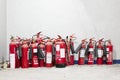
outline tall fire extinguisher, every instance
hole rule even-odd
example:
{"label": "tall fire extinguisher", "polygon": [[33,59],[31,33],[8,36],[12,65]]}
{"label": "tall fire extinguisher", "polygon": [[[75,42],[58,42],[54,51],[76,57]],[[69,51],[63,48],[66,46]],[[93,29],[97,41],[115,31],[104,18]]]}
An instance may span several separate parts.
{"label": "tall fire extinguisher", "polygon": [[46,58],[45,62],[45,66],[48,67],[52,67],[53,66],[52,59],[52,45],[53,45],[50,39],[46,42],[45,47],[45,52],[46,50],[45,55],[45,60]]}
{"label": "tall fire extinguisher", "polygon": [[32,49],[32,67],[38,67],[39,66],[38,57],[37,46],[39,45],[35,42],[34,38],[33,41],[31,45]]}
{"label": "tall fire extinguisher", "polygon": [[29,66],[29,47],[26,40],[24,40],[22,46],[22,54],[21,63],[22,61],[21,66],[23,68],[28,68]]}
{"label": "tall fire extinguisher", "polygon": [[103,64],[103,54],[104,48],[104,44],[103,40],[105,38],[100,39],[96,44],[96,52],[97,60],[97,64]]}
{"label": "tall fire extinguisher", "polygon": [[68,39],[68,37],[67,35],[65,42],[64,40],[66,47],[65,45],[66,50],[65,48],[66,58],[66,64],[67,66],[70,65],[70,43]]}
{"label": "tall fire extinguisher", "polygon": [[95,49],[95,45],[96,41],[94,40],[93,39],[92,37],[89,41],[89,43],[87,47],[88,52],[87,50],[88,62],[88,64],[94,64],[94,59]]}
{"label": "tall fire extinguisher", "polygon": [[106,59],[107,57],[106,62],[108,64],[113,64],[113,46],[111,42],[111,40],[106,40],[105,43],[106,47],[105,45],[106,53]]}
{"label": "tall fire extinguisher", "polygon": [[16,48],[17,52],[16,50],[17,53],[16,58],[17,56],[16,60],[17,58],[16,63],[16,67],[18,67],[18,69],[21,65],[21,56],[22,58],[21,54],[22,56],[21,47],[22,43],[21,42],[21,38],[19,37],[16,38],[16,42],[17,50]]}
{"label": "tall fire extinguisher", "polygon": [[83,39],[81,42],[81,46],[79,52],[79,54],[78,58],[79,56],[78,61],[78,65],[83,65],[85,62],[85,55],[87,46],[87,42],[86,39]]}
{"label": "tall fire extinguisher", "polygon": [[69,47],[70,45],[70,65],[74,65],[74,53],[75,55],[74,45],[73,38],[75,38],[74,34],[73,33],[70,37],[69,43],[70,43]]}
{"label": "tall fire extinguisher", "polygon": [[10,55],[9,53],[10,57],[10,68],[17,68],[17,61],[18,63],[17,59],[18,61],[17,49],[17,45],[14,37],[12,35],[11,40],[11,41],[9,45],[9,51]]}
{"label": "tall fire extinguisher", "polygon": [[66,54],[65,50],[66,48],[65,41],[63,41],[61,37],[58,36],[59,38],[56,42],[55,44],[56,46],[55,45],[56,49],[55,62],[55,64],[57,68],[61,68],[66,67]]}

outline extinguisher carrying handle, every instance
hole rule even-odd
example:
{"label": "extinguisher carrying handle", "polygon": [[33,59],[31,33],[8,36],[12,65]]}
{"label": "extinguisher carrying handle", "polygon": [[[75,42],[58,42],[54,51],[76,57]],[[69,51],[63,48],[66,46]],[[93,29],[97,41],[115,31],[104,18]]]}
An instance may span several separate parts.
{"label": "extinguisher carrying handle", "polygon": [[29,60],[32,60],[32,55],[33,57],[32,52],[32,45],[30,45],[29,52]]}
{"label": "extinguisher carrying handle", "polygon": [[45,57],[44,54],[41,49],[39,45],[38,46],[38,47],[37,51],[38,49],[37,53],[38,59],[43,59]]}
{"label": "extinguisher carrying handle", "polygon": [[82,44],[79,44],[75,51],[76,55],[78,52],[78,50],[79,52],[82,46]]}

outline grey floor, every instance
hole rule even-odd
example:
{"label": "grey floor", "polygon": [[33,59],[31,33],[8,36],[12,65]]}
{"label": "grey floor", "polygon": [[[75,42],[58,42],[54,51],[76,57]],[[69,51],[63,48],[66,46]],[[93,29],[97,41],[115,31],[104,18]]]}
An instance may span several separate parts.
{"label": "grey floor", "polygon": [[48,68],[44,68],[46,67],[40,68],[36,68],[20,69],[22,68],[16,69],[12,69],[0,70],[0,80],[120,80],[120,64],[116,64],[114,65],[80,65],[68,66],[65,68],[54,68],[56,67]]}

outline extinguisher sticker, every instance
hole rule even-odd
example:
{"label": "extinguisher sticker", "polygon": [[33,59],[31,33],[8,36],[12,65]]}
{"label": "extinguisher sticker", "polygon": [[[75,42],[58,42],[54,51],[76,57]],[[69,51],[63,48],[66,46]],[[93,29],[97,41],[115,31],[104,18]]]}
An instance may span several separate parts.
{"label": "extinguisher sticker", "polygon": [[94,51],[94,49],[93,48],[89,48],[89,51]]}
{"label": "extinguisher sticker", "polygon": [[33,52],[36,53],[37,53],[37,49],[33,49]]}
{"label": "extinguisher sticker", "polygon": [[15,54],[10,54],[10,66],[11,68],[15,68]]}
{"label": "extinguisher sticker", "polygon": [[65,49],[60,49],[60,58],[65,58]]}
{"label": "extinguisher sticker", "polygon": [[60,45],[56,45],[56,51],[60,51]]}
{"label": "extinguisher sticker", "polygon": [[85,49],[81,49],[80,52],[80,57],[85,57]]}
{"label": "extinguisher sticker", "polygon": [[10,61],[11,63],[15,62],[15,54],[10,54]]}
{"label": "extinguisher sticker", "polygon": [[103,50],[99,49],[98,50],[98,57],[102,57],[103,55]]}
{"label": "extinguisher sticker", "polygon": [[78,58],[78,53],[76,54],[74,54],[74,58],[77,62]]}
{"label": "extinguisher sticker", "polygon": [[106,51],[109,51],[109,48],[107,48]]}
{"label": "extinguisher sticker", "polygon": [[48,52],[47,55],[46,60],[47,58],[47,62],[45,63],[51,63],[52,61],[52,53]]}

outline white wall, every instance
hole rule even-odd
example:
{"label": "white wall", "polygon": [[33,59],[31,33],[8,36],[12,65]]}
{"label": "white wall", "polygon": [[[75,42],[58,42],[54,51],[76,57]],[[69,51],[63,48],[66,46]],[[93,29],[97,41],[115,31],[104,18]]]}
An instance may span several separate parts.
{"label": "white wall", "polygon": [[0,57],[3,56],[6,58],[6,0],[0,0]]}
{"label": "white wall", "polygon": [[84,38],[96,37],[96,39],[102,38],[103,37],[107,39],[111,39],[113,43],[114,47],[114,53],[115,51],[114,59],[120,59],[119,51],[120,45],[119,47],[120,41],[118,36],[120,31],[119,24],[120,26],[120,23],[117,21],[120,21],[120,15],[119,17],[120,12],[120,8],[119,4],[120,4],[119,0],[74,0],[7,0],[7,55],[8,53],[8,47],[10,35],[26,37],[30,37],[34,34],[39,31],[43,31],[43,33],[49,36],[54,37],[58,34],[62,35],[64,37],[73,33],[75,33],[78,38],[77,39],[76,44],[78,44],[81,39]]}

